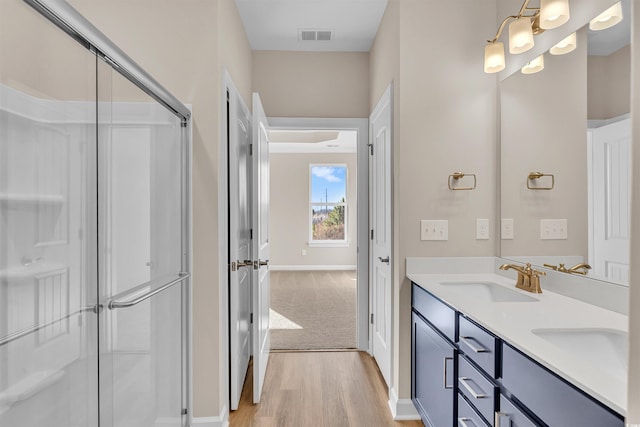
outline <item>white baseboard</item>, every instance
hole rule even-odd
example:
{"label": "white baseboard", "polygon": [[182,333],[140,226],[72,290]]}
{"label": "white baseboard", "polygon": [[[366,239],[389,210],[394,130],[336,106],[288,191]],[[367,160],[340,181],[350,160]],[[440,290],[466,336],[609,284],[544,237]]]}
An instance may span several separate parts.
{"label": "white baseboard", "polygon": [[272,271],[349,271],[357,269],[356,265],[270,265],[269,269]]}
{"label": "white baseboard", "polygon": [[196,417],[192,418],[191,427],[228,427],[229,425],[228,411],[226,406],[224,406],[219,416],[215,417]]}
{"label": "white baseboard", "polygon": [[420,416],[413,403],[411,399],[399,399],[396,392],[394,388],[391,388],[390,390],[388,403],[394,420],[398,421],[411,420],[421,420]]}

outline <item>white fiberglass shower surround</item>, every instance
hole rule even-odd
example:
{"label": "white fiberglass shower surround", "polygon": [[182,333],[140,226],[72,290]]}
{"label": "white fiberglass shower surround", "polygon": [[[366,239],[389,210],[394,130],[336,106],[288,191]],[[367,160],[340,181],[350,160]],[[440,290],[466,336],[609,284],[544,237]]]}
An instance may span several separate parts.
{"label": "white fiberglass shower surround", "polygon": [[2,0],[0,18],[0,427],[187,426],[188,391],[189,281],[189,110],[165,90],[63,0]]}

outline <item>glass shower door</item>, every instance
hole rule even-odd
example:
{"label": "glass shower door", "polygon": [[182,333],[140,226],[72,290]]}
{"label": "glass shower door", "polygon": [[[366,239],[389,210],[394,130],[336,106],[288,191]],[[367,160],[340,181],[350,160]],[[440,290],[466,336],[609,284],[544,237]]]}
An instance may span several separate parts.
{"label": "glass shower door", "polygon": [[98,425],[98,337],[96,253],[96,172],[95,168],[96,126],[96,56],[49,23],[21,0],[2,0],[0,15],[0,427],[81,427]]}
{"label": "glass shower door", "polygon": [[99,238],[100,291],[105,307],[101,318],[100,345],[100,376],[101,426],[129,427],[152,426],[186,426],[185,349],[186,276],[183,272],[182,153],[182,129],[180,120],[105,63],[98,61],[98,142],[100,227]]}

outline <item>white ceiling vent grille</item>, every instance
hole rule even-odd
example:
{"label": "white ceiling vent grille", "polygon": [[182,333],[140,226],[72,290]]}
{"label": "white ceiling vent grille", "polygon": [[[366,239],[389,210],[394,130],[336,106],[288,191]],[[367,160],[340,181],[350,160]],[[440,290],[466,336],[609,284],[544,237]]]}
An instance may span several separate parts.
{"label": "white ceiling vent grille", "polygon": [[300,29],[299,32],[299,41],[331,41],[333,37],[333,31],[324,29],[320,30],[312,29]]}

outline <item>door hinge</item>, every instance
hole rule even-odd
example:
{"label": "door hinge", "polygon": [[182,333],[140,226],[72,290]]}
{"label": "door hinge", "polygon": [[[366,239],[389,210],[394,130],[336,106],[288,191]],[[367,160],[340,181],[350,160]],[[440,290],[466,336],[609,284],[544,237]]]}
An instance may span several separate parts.
{"label": "door hinge", "polygon": [[369,145],[368,143],[368,146],[370,150],[370,155],[373,156],[374,154],[374,146],[371,142]]}
{"label": "door hinge", "polygon": [[254,317],[252,312],[250,315],[250,323],[253,324],[253,317]]}
{"label": "door hinge", "polygon": [[252,241],[253,237],[253,229],[250,229],[250,238]]}
{"label": "door hinge", "polygon": [[249,144],[249,154],[250,156],[253,155],[253,144]]}
{"label": "door hinge", "polygon": [[372,228],[370,231],[370,240],[373,240],[374,238],[374,231]]}
{"label": "door hinge", "polygon": [[374,324],[374,315],[372,312],[370,315],[370,323],[373,324]]}
{"label": "door hinge", "polygon": [[183,408],[182,411],[182,415],[187,415],[188,413],[188,412],[187,408]]}

